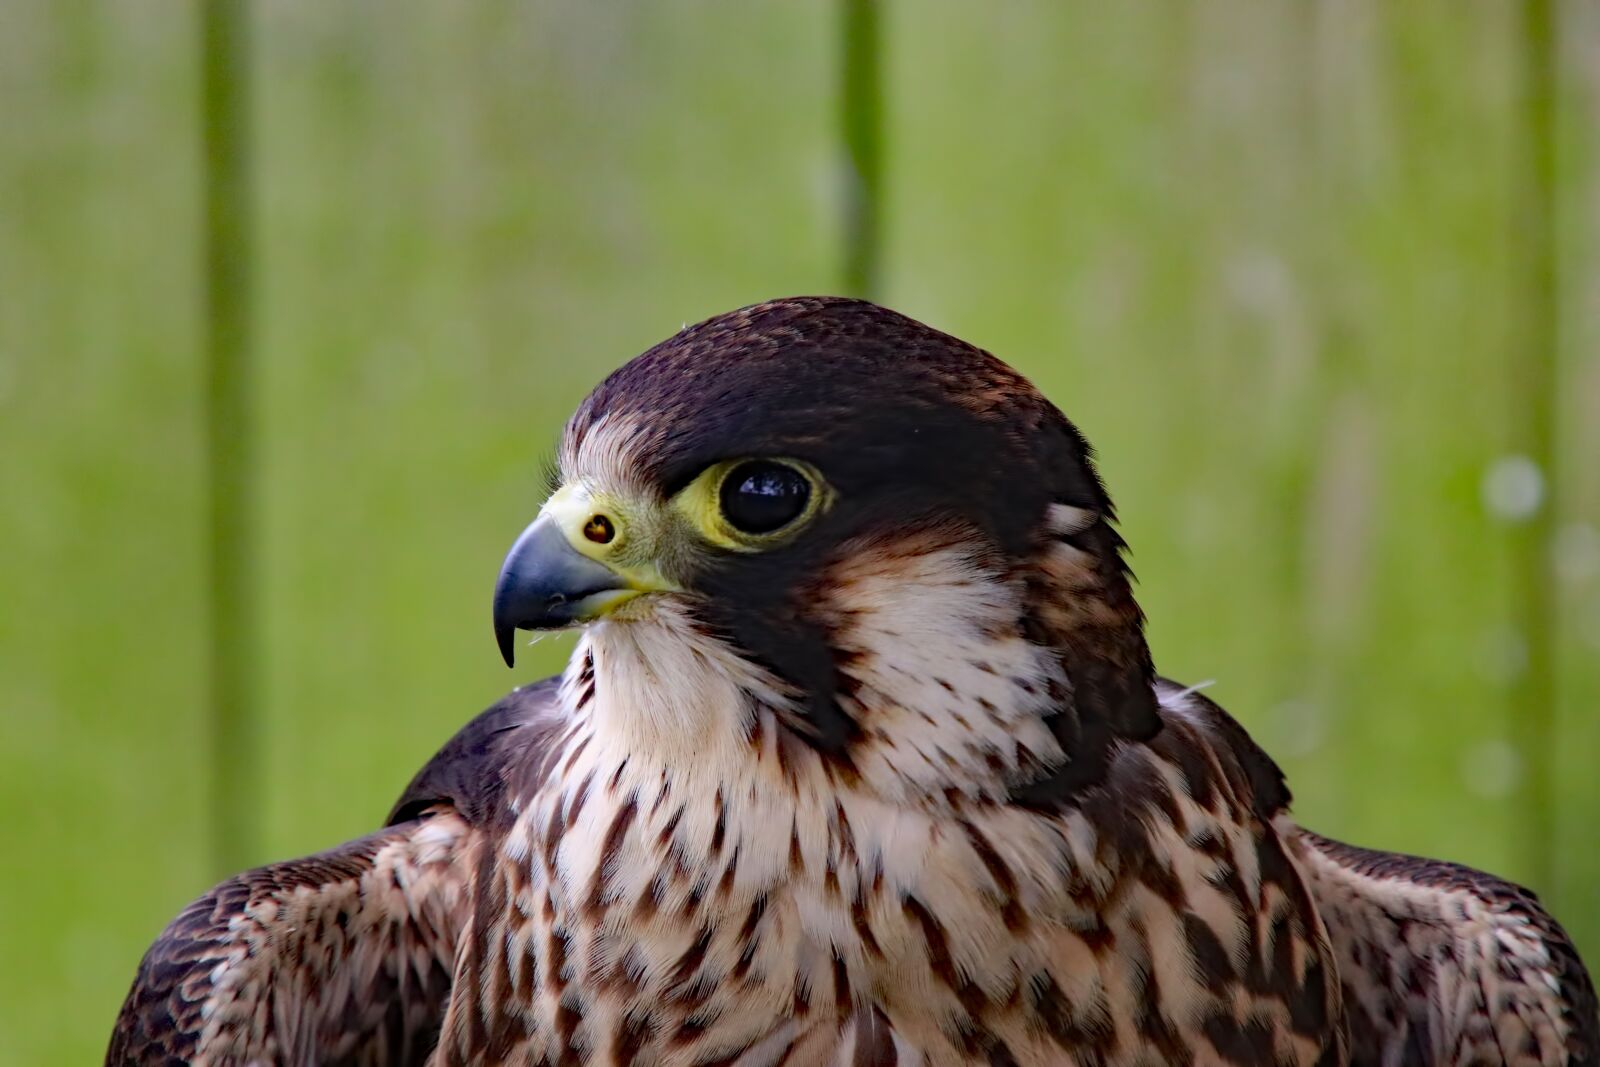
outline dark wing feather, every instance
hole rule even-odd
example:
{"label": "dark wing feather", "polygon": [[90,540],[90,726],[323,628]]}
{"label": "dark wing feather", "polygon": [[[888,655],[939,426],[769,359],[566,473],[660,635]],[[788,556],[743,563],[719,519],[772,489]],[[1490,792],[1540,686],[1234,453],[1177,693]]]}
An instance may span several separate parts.
{"label": "dark wing feather", "polygon": [[392,809],[386,822],[392,824],[409,819],[431,806],[448,803],[476,827],[496,826],[510,813],[504,800],[507,787],[518,789],[545,772],[539,757],[549,748],[548,739],[557,725],[559,677],[517,689],[469,722],[416,774]]}
{"label": "dark wing feather", "polygon": [[1453,1067],[1482,1064],[1575,1065],[1600,1063],[1600,1019],[1594,987],[1569,938],[1530,891],[1456,864],[1352,847],[1301,830],[1297,850],[1338,959],[1351,1025],[1354,1064]]}
{"label": "dark wing feather", "polygon": [[469,909],[477,852],[505,814],[504,789],[535,769],[554,721],[556,684],[554,680],[516,691],[471,721],[417,774],[393,809],[385,829],[323,853],[246,872],[223,883],[183,910],[146,953],[116,1024],[105,1063],[118,1066],[190,1062],[299,1064],[422,1064],[433,1049],[447,1000],[458,940]]}

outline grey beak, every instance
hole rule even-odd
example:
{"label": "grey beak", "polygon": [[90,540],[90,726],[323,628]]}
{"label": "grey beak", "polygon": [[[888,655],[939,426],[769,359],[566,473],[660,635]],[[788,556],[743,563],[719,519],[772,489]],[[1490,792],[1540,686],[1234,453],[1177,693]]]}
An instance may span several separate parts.
{"label": "grey beak", "polygon": [[562,628],[585,618],[585,601],[595,595],[628,588],[624,579],[604,565],[587,557],[574,548],[558,524],[548,515],[536,519],[517,539],[503,563],[494,592],[493,619],[496,641],[508,667],[513,665],[515,630],[549,630]]}

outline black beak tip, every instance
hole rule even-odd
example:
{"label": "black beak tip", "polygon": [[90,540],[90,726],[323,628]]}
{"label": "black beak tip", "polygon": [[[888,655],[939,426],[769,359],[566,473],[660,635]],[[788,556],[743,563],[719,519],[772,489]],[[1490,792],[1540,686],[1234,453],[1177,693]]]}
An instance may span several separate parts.
{"label": "black beak tip", "polygon": [[496,624],[495,631],[498,647],[507,667],[514,667],[515,628]]}

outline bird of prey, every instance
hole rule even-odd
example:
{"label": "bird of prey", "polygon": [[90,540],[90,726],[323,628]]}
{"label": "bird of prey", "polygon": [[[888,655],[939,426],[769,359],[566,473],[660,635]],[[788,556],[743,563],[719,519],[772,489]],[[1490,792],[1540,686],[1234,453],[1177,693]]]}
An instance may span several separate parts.
{"label": "bird of prey", "polygon": [[1024,378],[988,353],[879,306],[840,298],[794,298],[748,307],[682,330],[606,378],[569,420],[560,449],[560,483],[506,557],[493,600],[494,631],[509,663],[515,630],[583,629],[563,675],[516,691],[469,724],[414,777],[381,830],[321,854],[252,871],[225,882],[183,911],[147,953],[115,1028],[107,1063],[694,1065],[1361,1065],[1596,1064],[1600,1049],[1595,991],[1567,936],[1528,891],[1463,866],[1337,844],[1296,825],[1281,771],[1221,707],[1154,672],[1110,502],[1079,431]]}

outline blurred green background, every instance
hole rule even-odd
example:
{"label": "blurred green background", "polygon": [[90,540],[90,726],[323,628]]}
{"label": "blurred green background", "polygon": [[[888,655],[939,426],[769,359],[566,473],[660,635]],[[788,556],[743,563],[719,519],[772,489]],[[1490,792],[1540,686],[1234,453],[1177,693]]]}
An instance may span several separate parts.
{"label": "blurred green background", "polygon": [[778,294],[858,290],[992,350],[1030,374],[1097,443],[1134,555],[1159,667],[1230,707],[1286,766],[1305,823],[1366,844],[1442,855],[1532,881],[1592,956],[1600,955],[1600,477],[1600,7],[1591,2],[960,3],[956,0],[592,3],[273,0],[229,7],[164,0],[0,0],[0,804],[0,1063],[94,1062],[141,951],[171,915],[230,866],[307,853],[370,829],[417,766],[461,723],[511,685],[555,670],[567,646],[548,640],[508,675],[489,635],[489,590],[504,549],[534,511],[560,420],[603,373],[689,321]]}

